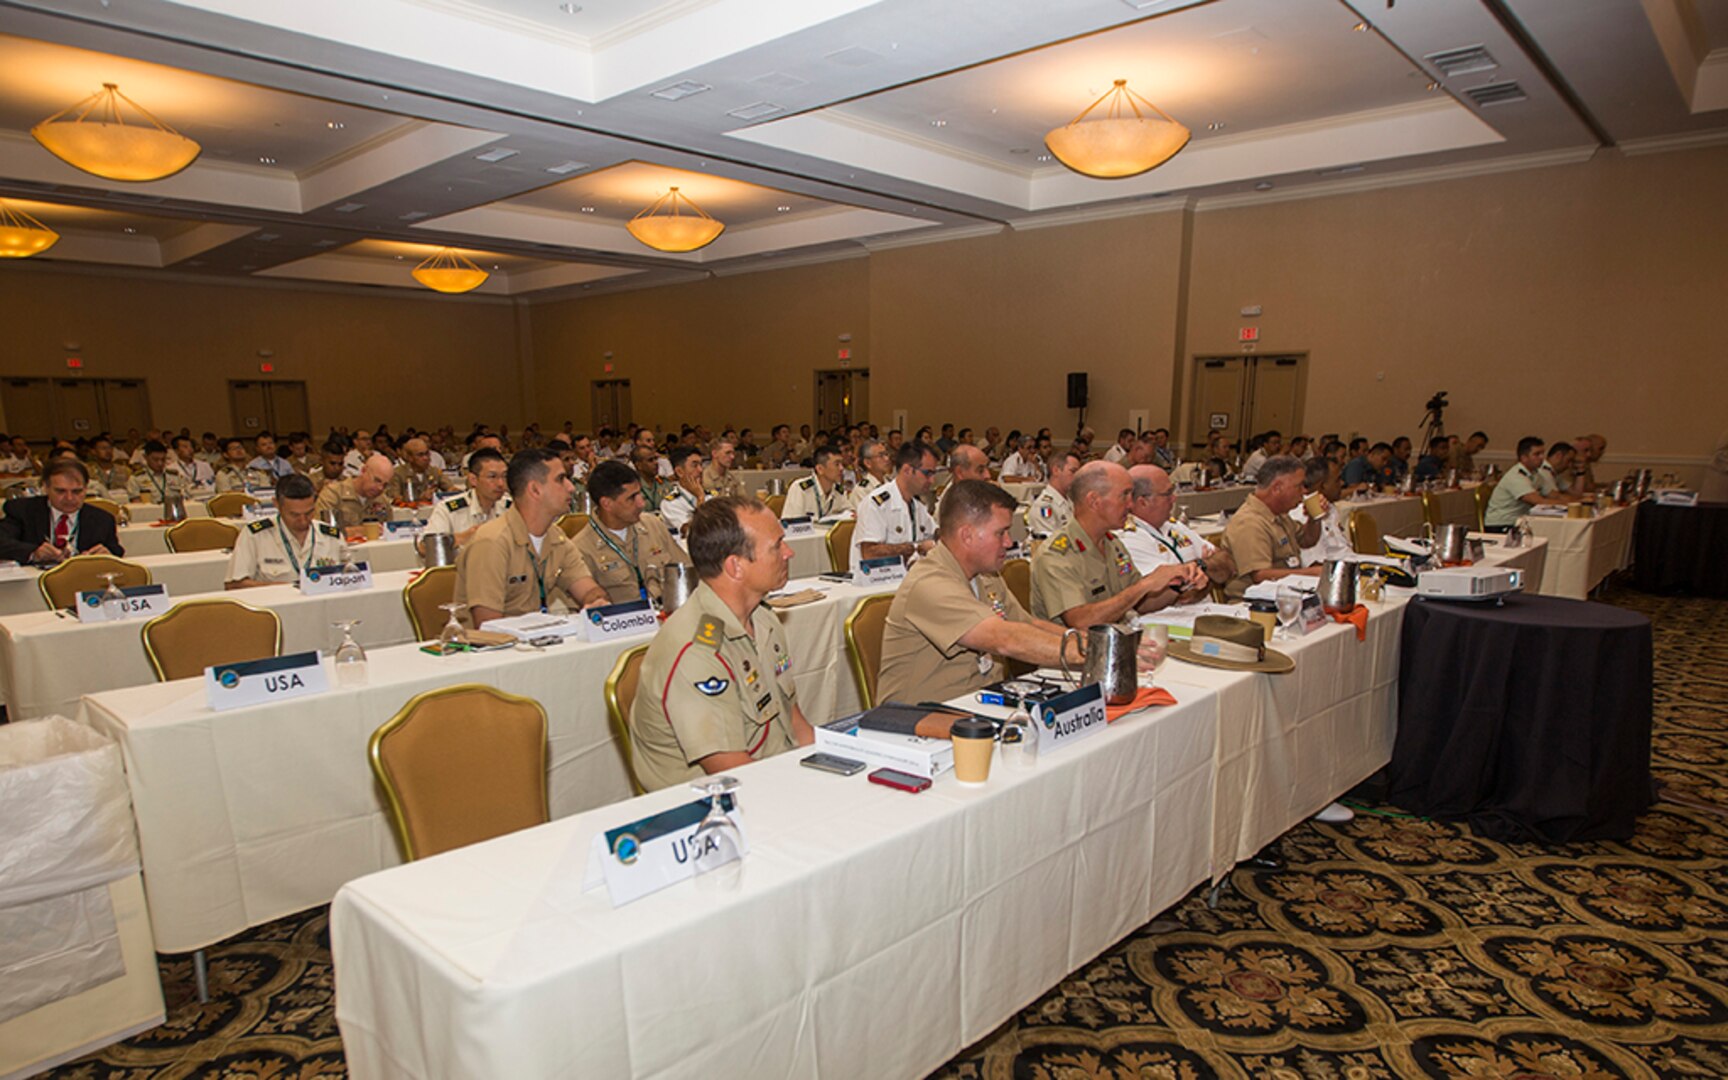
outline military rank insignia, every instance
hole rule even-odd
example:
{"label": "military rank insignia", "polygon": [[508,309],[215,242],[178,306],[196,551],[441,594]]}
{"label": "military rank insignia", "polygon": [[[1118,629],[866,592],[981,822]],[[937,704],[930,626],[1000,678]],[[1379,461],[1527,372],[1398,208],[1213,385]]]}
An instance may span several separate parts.
{"label": "military rank insignia", "polygon": [[721,622],[713,616],[704,616],[699,625],[694,639],[695,643],[710,647],[719,647],[721,633]]}

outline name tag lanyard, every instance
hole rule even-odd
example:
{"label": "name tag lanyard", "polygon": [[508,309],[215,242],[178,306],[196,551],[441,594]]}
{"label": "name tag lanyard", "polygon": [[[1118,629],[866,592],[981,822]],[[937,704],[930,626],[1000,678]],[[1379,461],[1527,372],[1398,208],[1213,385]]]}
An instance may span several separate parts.
{"label": "name tag lanyard", "polygon": [[[296,582],[302,576],[302,562],[297,555],[293,541],[283,526],[279,514],[276,520],[275,527],[290,564]],[[316,540],[315,526],[309,526],[306,564],[310,563]]]}
{"label": "name tag lanyard", "polygon": [[[638,584],[641,597],[647,600],[648,592],[645,581],[638,566],[637,558],[627,555],[613,538],[609,529],[601,525],[598,531],[603,542],[621,558],[631,570]],[[631,533],[631,549],[633,553],[639,553],[639,536],[632,528]]]}
{"label": "name tag lanyard", "polygon": [[1162,530],[1152,529],[1149,532],[1174,555],[1179,564],[1185,564],[1185,560],[1179,550],[1179,546],[1163,535]]}
{"label": "name tag lanyard", "polygon": [[164,472],[160,481],[158,481],[156,474],[146,473],[153,487],[157,488],[161,502],[165,503],[168,485],[166,473]]}

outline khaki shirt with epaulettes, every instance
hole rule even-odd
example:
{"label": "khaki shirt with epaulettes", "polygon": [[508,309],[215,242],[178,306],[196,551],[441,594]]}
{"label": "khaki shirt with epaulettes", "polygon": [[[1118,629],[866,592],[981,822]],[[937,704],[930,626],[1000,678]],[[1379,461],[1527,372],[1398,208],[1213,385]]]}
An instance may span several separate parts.
{"label": "khaki shirt with epaulettes", "polygon": [[163,502],[166,495],[185,496],[190,485],[185,476],[177,472],[165,472],[161,474],[151,474],[146,469],[132,473],[127,483],[126,489],[130,502],[156,504]]}
{"label": "khaki shirt with epaulettes", "polygon": [[[606,590],[612,603],[623,603],[641,599],[641,588],[645,586],[651,599],[658,599],[661,592],[661,574],[664,567],[673,563],[689,564],[690,560],[658,515],[644,513],[621,540],[614,534],[609,535],[611,544],[599,534],[603,527],[596,517],[575,537],[575,547],[594,580]],[[615,543],[623,554],[613,548]]]}
{"label": "khaki shirt with epaulettes", "polygon": [[701,480],[704,489],[711,497],[743,495],[745,490],[744,483],[735,470],[728,469],[723,477],[712,462],[703,468]]}
{"label": "khaki shirt with epaulettes", "polygon": [[511,497],[505,493],[493,505],[489,513],[484,510],[476,493],[470,489],[455,495],[447,496],[438,500],[427,520],[425,532],[455,535],[490,521],[502,515],[511,506]]}
{"label": "khaki shirt with epaulettes", "polygon": [[276,583],[293,583],[298,581],[300,570],[313,567],[338,566],[343,562],[344,543],[339,530],[322,522],[313,522],[304,545],[296,544],[292,553],[284,543],[285,535],[289,544],[295,544],[292,536],[275,516],[249,522],[241,528],[231,556],[226,581],[238,581],[246,579]]}
{"label": "khaki shirt with epaulettes", "polygon": [[1047,483],[1034,497],[1028,506],[1027,517],[1029,535],[1036,540],[1047,540],[1065,528],[1072,516],[1072,504],[1068,498]]}
{"label": "khaki shirt with epaulettes", "polygon": [[422,500],[429,500],[451,488],[445,479],[443,473],[429,465],[425,471],[418,471],[405,464],[398,466],[386,488],[387,494],[392,502],[401,502],[406,500],[404,495],[406,482],[410,477],[419,480]]}
{"label": "khaki shirt with epaulettes", "polygon": [[224,463],[215,470],[215,487],[218,493],[234,491],[245,492],[251,478],[251,472],[243,467]]}
{"label": "khaki shirt with epaulettes", "polygon": [[928,556],[916,562],[894,595],[884,627],[877,699],[883,701],[950,700],[1005,677],[1005,668],[1001,658],[966,648],[959,640],[985,620],[994,617],[1027,624],[1033,621],[999,575],[985,573],[969,579],[945,543],[937,543]]}
{"label": "khaki shirt with epaulettes", "polygon": [[392,509],[386,495],[382,494],[371,500],[364,499],[358,492],[358,477],[328,484],[319,492],[315,504],[315,513],[320,516],[333,512],[338,526],[345,528],[356,526],[368,521],[390,521]]}
{"label": "khaki shirt with epaulettes", "polygon": [[[129,497],[128,483],[131,475],[131,467],[117,460],[106,467],[92,460],[86,465],[89,476],[88,488],[91,494],[97,497],[113,498],[117,495]],[[117,499],[114,501],[128,501],[128,499]]]}
{"label": "khaki shirt with epaulettes", "polygon": [[1263,570],[1285,570],[1301,568],[1300,529],[1288,514],[1274,514],[1257,495],[1251,493],[1244,499],[1240,509],[1231,517],[1225,531],[1222,544],[1231,554],[1237,566],[1237,575],[1226,584],[1226,596],[1238,602],[1254,581],[1254,574]]}
{"label": "khaki shirt with epaulettes", "polygon": [[1116,596],[1142,579],[1127,549],[1113,533],[1107,531],[1101,540],[1096,540],[1073,518],[1037,551],[1031,562],[1031,606],[1034,617],[1059,621],[1064,612]]}
{"label": "khaki shirt with epaulettes", "polygon": [[705,583],[669,617],[653,640],[641,668],[639,686],[629,717],[634,766],[638,778],[649,791],[669,787],[704,775],[699,760],[715,753],[742,752],[759,759],[796,748],[792,714],[797,702],[790,650],[777,614],[765,606],[755,608],[747,627]]}
{"label": "khaki shirt with epaulettes", "polygon": [[481,526],[459,555],[454,601],[501,612],[506,617],[542,611],[542,583],[547,609],[559,598],[568,609],[577,607],[574,597],[584,590],[578,584],[591,576],[573,544],[556,525],[546,531],[537,557],[526,524],[519,511],[513,508]]}

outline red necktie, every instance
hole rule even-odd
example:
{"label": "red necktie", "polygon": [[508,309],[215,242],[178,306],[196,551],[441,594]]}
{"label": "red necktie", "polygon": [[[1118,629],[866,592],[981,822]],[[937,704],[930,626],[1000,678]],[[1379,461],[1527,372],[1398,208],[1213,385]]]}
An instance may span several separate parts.
{"label": "red necktie", "polygon": [[56,547],[65,548],[69,540],[69,515],[59,515],[55,530],[54,542]]}

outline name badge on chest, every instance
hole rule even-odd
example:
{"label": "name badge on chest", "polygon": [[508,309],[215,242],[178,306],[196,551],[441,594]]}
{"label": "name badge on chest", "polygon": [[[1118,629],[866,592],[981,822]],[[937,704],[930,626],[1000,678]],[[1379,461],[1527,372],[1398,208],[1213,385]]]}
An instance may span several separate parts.
{"label": "name badge on chest", "polygon": [[219,711],[322,693],[329,688],[328,678],[315,650],[253,661],[215,665],[205,669],[207,703],[211,709]]}

